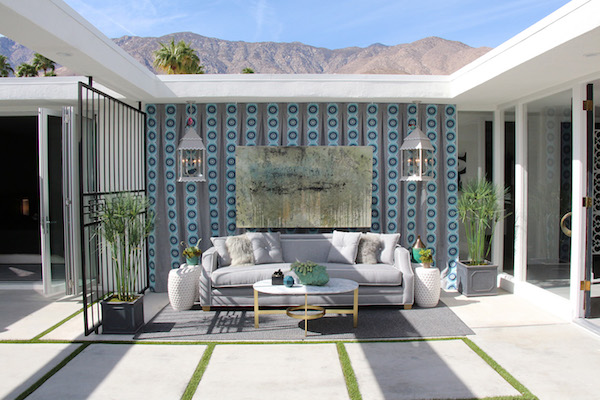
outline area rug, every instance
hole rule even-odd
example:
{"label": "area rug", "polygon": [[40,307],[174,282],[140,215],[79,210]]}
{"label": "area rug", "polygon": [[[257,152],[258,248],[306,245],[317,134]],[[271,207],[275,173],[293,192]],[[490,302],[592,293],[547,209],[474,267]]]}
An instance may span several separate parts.
{"label": "area rug", "polygon": [[170,341],[175,340],[198,341],[249,341],[282,340],[289,341],[309,339],[326,340],[367,340],[412,338],[453,337],[475,334],[446,306],[440,302],[438,306],[433,308],[414,308],[410,310],[404,310],[397,307],[359,307],[358,328],[353,328],[351,315],[330,314],[322,318],[308,321],[308,334],[305,338],[304,321],[291,318],[283,314],[275,314],[261,315],[258,329],[254,327],[254,314],[252,308],[240,309],[227,309],[204,312],[198,305],[187,311],[174,311],[169,304],[143,327],[134,339],[141,340],[153,340]]}

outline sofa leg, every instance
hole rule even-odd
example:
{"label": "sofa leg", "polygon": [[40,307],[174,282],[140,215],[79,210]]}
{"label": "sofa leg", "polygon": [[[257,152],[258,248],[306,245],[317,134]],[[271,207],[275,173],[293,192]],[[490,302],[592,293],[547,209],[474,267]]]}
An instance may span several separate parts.
{"label": "sofa leg", "polygon": [[210,306],[202,306],[202,310],[206,312],[209,312],[210,310]]}
{"label": "sofa leg", "polygon": [[412,304],[407,304],[403,306],[405,310],[409,310],[412,309]]}

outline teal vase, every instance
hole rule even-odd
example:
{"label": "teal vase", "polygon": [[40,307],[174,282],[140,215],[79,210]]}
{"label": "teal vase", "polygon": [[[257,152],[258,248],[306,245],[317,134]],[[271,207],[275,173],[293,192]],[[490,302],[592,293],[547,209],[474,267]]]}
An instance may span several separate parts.
{"label": "teal vase", "polygon": [[303,274],[294,269],[294,271],[303,285],[324,286],[329,280],[329,276],[326,270],[325,266],[317,265],[313,267],[312,271],[305,274]]}
{"label": "teal vase", "polygon": [[423,248],[412,248],[412,253],[414,262],[419,263],[421,263],[421,259],[420,252],[422,249]]}
{"label": "teal vase", "polygon": [[195,257],[186,257],[186,264],[189,265],[198,265],[198,256],[193,256]]}

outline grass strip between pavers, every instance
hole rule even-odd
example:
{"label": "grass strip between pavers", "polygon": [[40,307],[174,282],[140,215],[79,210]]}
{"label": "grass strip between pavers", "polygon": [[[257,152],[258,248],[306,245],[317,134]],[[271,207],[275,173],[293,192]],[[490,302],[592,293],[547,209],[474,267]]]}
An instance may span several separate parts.
{"label": "grass strip between pavers", "polygon": [[216,345],[214,344],[209,344],[204,352],[202,357],[188,384],[184,393],[181,398],[183,400],[190,400],[194,395],[211,358],[213,352]]}
{"label": "grass strip between pavers", "polygon": [[538,400],[538,397],[532,394],[529,390],[507,371],[502,367],[478,346],[468,338],[464,337],[462,340],[477,354],[512,386],[523,395],[521,396],[505,396],[488,398],[488,400],[508,400],[517,399]]}
{"label": "grass strip between pavers", "polygon": [[355,374],[353,369],[347,352],[343,343],[339,342],[336,345],[346,384],[347,389],[349,396],[351,400],[362,400],[362,396],[359,389]]}
{"label": "grass strip between pavers", "polygon": [[75,350],[68,356],[59,363],[47,373],[32,385],[25,391],[18,396],[15,400],[21,400],[26,398],[61,369],[69,362],[79,354],[92,343],[84,343]]}
{"label": "grass strip between pavers", "polygon": [[57,328],[75,317],[83,312],[83,308],[81,309],[62,320],[31,339],[31,341],[39,341],[41,338]]}

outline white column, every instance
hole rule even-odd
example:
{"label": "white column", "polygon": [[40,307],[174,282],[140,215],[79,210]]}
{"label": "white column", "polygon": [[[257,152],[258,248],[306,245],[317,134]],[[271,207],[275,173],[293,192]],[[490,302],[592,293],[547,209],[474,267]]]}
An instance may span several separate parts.
{"label": "white column", "polygon": [[[494,113],[493,140],[493,182],[496,187],[501,188],[505,188],[505,125],[504,110],[496,109]],[[503,271],[504,237],[504,227],[505,229],[504,218],[497,223],[492,244],[492,263],[499,266],[499,272]],[[501,194],[498,199],[498,204],[500,209],[504,209],[504,198]]]}
{"label": "white column", "polygon": [[586,85],[579,85],[573,88],[572,125],[573,150],[572,155],[572,213],[571,228],[572,232],[571,241],[571,271],[570,296],[573,318],[584,317],[583,302],[583,293],[580,289],[580,281],[584,280],[585,272],[586,238],[586,211],[583,205],[583,198],[587,196],[587,182],[586,178],[587,162],[586,113],[581,105],[586,97]]}
{"label": "white column", "polygon": [[527,147],[528,143],[527,138],[528,134],[527,129],[527,108],[526,104],[519,104],[516,106],[515,135],[515,234],[514,257],[514,277],[516,281],[525,281],[527,269],[527,208],[528,204],[527,200],[528,186]]}

